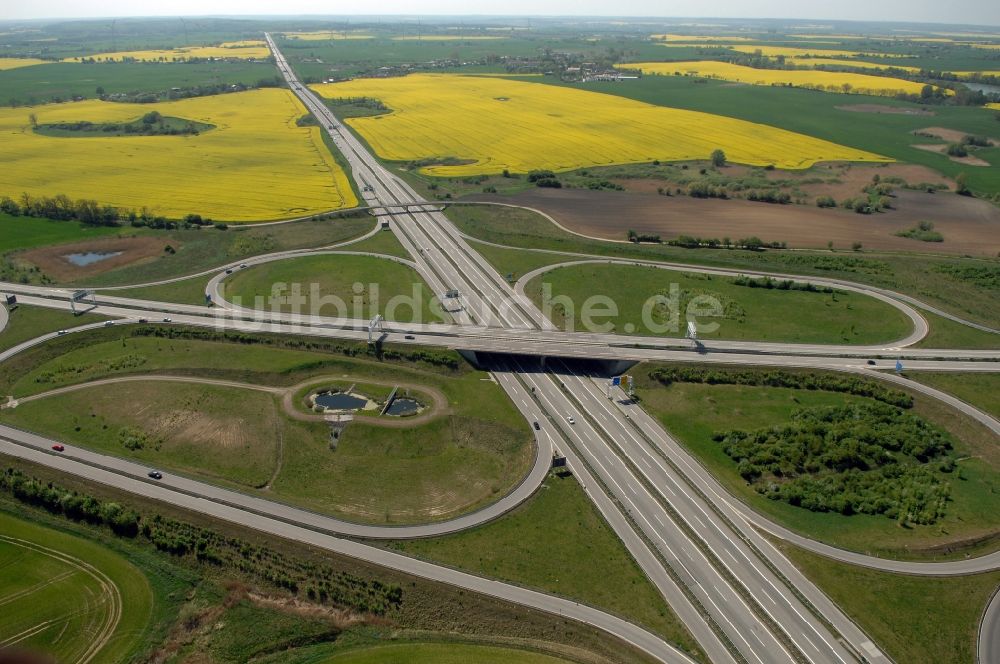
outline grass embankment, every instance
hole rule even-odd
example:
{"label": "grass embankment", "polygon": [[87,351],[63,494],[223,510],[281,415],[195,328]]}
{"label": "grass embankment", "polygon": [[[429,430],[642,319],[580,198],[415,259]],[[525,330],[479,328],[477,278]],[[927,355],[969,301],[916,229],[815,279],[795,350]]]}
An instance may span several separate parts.
{"label": "grass embankment", "polygon": [[[695,318],[699,326],[699,338],[803,343],[868,344],[893,341],[905,337],[911,329],[910,321],[902,312],[881,301],[856,293],[772,289],[744,286],[732,278],[626,265],[589,264],[557,268],[533,279],[526,287],[526,293],[562,329],[587,330],[582,317],[587,310],[585,304],[592,295],[605,296],[618,312],[616,316],[593,316],[594,324],[609,326],[605,331],[684,337],[689,314],[709,310],[717,313]],[[665,298],[661,304],[650,305],[657,296]],[[668,326],[667,332],[655,331],[655,326]],[[570,305],[559,303],[563,296],[569,297]],[[678,298],[670,302],[675,284]],[[707,326],[718,326],[713,332]],[[699,302],[703,297],[712,299]]]}
{"label": "grass embankment", "polygon": [[906,378],[937,388],[961,399],[1000,419],[1000,373],[939,373],[919,371],[906,373]]}
{"label": "grass embankment", "polygon": [[976,660],[978,627],[984,609],[1000,581],[1000,571],[967,576],[938,578],[888,573],[833,561],[777,540],[774,544],[787,555],[797,567],[839,606],[897,662],[933,662],[943,664],[965,664]]}
{"label": "grass embankment", "polygon": [[[841,279],[890,289],[905,293],[956,315],[993,326],[1000,317],[1000,298],[997,298],[995,281],[1000,268],[994,261],[985,260],[855,252],[712,249],[708,248],[690,249],[662,244],[628,244],[586,239],[562,230],[540,215],[525,209],[494,206],[458,206],[448,208],[447,215],[461,230],[478,239],[519,248],[581,253],[602,256],[678,262],[690,264]],[[528,254],[533,267],[564,262],[573,259],[551,253],[549,263],[542,263],[539,252],[490,251],[484,253],[500,273],[519,272],[523,275]]]}
{"label": "grass embankment", "polygon": [[[369,320],[379,313],[391,321],[424,323],[443,320],[431,309],[432,293],[415,270],[406,265],[375,257],[348,255],[320,255],[289,259],[241,270],[225,280],[226,298],[234,304],[271,311]],[[301,293],[302,299],[298,305],[288,301]]]}
{"label": "grass embankment", "polygon": [[928,335],[913,346],[918,348],[957,349],[1000,349],[1000,334],[985,332],[925,311],[919,312],[927,319],[930,326]]}
{"label": "grass embankment", "polygon": [[[498,386],[449,351],[419,351],[411,358],[379,361],[362,345],[318,341],[318,349],[311,350],[189,339],[134,336],[143,330],[102,330],[98,333],[65,338],[18,356],[1,368],[4,394],[36,394],[67,385],[116,376],[163,373],[222,378],[287,388],[316,377],[329,375],[331,384],[372,382],[421,386],[443,393],[449,412],[408,428],[388,428],[358,418],[333,442],[329,426],[320,421],[300,421],[286,416],[281,405],[282,396],[228,387],[145,382],[86,388],[59,396],[60,409],[44,398],[3,412],[2,420],[63,440],[201,478],[353,520],[381,523],[405,523],[444,520],[494,501],[522,479],[533,461],[534,447],[528,427]],[[280,346],[281,338],[262,336]],[[426,358],[447,364],[430,364]]]}
{"label": "grass embankment", "polygon": [[400,242],[393,231],[382,231],[367,239],[344,248],[347,251],[353,251],[377,253],[394,256],[410,260],[413,258]]}
{"label": "grass embankment", "polygon": [[206,287],[211,275],[204,275],[159,285],[104,291],[107,295],[122,297],[183,304],[200,305],[206,305]]}
{"label": "grass embankment", "polygon": [[105,317],[92,314],[85,314],[78,316],[69,311],[22,305],[18,305],[16,309],[10,311],[7,325],[0,333],[0,351],[6,350],[24,342],[44,334],[62,329],[103,321]]}
{"label": "grass embankment", "polygon": [[531,500],[503,518],[471,530],[445,537],[393,542],[392,548],[423,558],[468,570],[474,573],[553,593],[605,609],[653,630],[670,642],[690,652],[698,652],[698,647],[603,520],[574,478],[552,475]]}
{"label": "grass embankment", "polygon": [[154,611],[154,594],[149,582],[142,572],[122,556],[93,542],[16,518],[8,512],[0,511],[0,558],[5,562],[0,569],[0,601],[6,606],[0,618],[0,642],[15,641],[18,647],[44,653],[60,661],[75,661],[92,652],[96,663],[124,661],[145,645]]}
{"label": "grass embankment", "polygon": [[635,664],[652,660],[597,630],[578,623],[381,568],[366,562],[279,538],[57,473],[41,466],[10,460],[38,481],[37,488],[54,481],[58,495],[72,491],[95,500],[97,511],[112,501],[131,511],[139,527],[121,535],[96,521],[68,520],[60,508],[43,509],[35,499],[17,499],[7,491],[0,492],[0,509],[105,545],[138,566],[150,579],[155,603],[153,626],[143,634],[139,658],[155,660],[170,656],[182,659],[193,657],[218,664],[242,664],[248,661],[315,663],[340,652],[395,643],[471,644],[521,648],[587,662],[596,657]]}
{"label": "grass embankment", "polygon": [[795,411],[805,408],[874,403],[868,398],[818,390],[675,382],[667,387],[649,378],[649,371],[658,365],[645,365],[635,371],[637,391],[647,409],[738,498],[790,529],[840,547],[887,557],[938,559],[995,550],[1000,526],[996,520],[1000,510],[1000,461],[995,436],[942,404],[916,394],[912,412],[948,433],[955,444],[952,456],[958,460],[954,472],[939,475],[950,485],[951,500],[946,503],[944,515],[928,526],[910,522],[900,526],[894,518],[857,513],[848,516],[832,512],[816,512],[763,496],[741,476],[736,462],[724,453],[721,443],[713,440],[714,433],[736,429],[751,430],[786,424]]}
{"label": "grass embankment", "polygon": [[308,661],[317,664],[466,664],[470,662],[477,664],[555,664],[571,661],[540,653],[493,646],[487,646],[452,643],[414,643],[372,646],[330,655],[312,653],[308,659],[294,660],[296,664],[303,664]]}

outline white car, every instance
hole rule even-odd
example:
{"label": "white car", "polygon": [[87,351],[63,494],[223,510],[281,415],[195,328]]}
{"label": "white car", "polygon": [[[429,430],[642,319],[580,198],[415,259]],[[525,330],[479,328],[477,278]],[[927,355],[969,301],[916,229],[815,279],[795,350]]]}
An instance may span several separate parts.
{"label": "white car", "polygon": [[575,420],[573,416],[567,416],[567,420],[569,424],[573,425],[575,424]]}

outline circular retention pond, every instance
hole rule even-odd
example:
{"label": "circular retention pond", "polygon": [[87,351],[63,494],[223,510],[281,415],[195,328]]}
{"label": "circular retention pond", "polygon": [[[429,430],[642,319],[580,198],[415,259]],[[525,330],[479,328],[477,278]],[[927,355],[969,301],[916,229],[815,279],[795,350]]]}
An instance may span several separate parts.
{"label": "circular retention pond", "polygon": [[386,411],[386,415],[399,416],[403,416],[417,413],[421,407],[420,403],[413,399],[405,397],[400,397],[395,399]]}
{"label": "circular retention pond", "polygon": [[329,410],[359,410],[364,408],[368,402],[366,398],[342,392],[324,392],[315,395],[314,400],[315,404]]}
{"label": "circular retention pond", "polygon": [[75,253],[68,254],[63,257],[75,266],[83,267],[117,256],[124,252],[118,251],[113,252],[97,252]]}

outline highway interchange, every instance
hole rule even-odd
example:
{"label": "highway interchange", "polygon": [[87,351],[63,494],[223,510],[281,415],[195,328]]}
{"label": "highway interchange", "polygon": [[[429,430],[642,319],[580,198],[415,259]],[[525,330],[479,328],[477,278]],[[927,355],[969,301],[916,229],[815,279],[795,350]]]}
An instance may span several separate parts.
{"label": "highway interchange", "polygon": [[[579,359],[627,362],[652,359],[690,362],[814,367],[859,372],[893,368],[897,357],[906,358],[907,368],[961,371],[1000,371],[998,352],[906,348],[927,334],[927,323],[915,307],[929,308],[906,296],[833,280],[809,279],[811,283],[864,292],[901,309],[913,322],[913,333],[891,345],[874,347],[715,342],[697,347],[685,340],[558,332],[523,292],[528,274],[513,288],[474,250],[450,220],[382,166],[294,74],[268,34],[279,71],[346,158],[368,206],[392,213],[392,228],[412,260],[387,257],[413,266],[435,294],[457,289],[451,324],[390,326],[384,341],[452,347],[475,353],[527,420],[540,422],[534,468],[515,491],[484,510],[445,523],[401,528],[353,524],[173,475],[156,484],[145,477],[145,466],[75,448],[65,457],[48,452],[53,441],[8,427],[0,427],[0,453],[17,456],[129,491],[397,569],[586,622],[600,628],[666,662],[688,662],[690,658],[651,633],[591,607],[422,562],[338,536],[389,538],[428,536],[462,529],[496,518],[531,495],[545,476],[553,450],[563,454],[589,497],[713,662],[890,662],[868,636],[761,535],[757,528],[832,558],[881,569],[917,574],[954,575],[1000,568],[1000,553],[948,563],[909,563],[888,561],[842,550],[801,537],[759,515],[725,490],[660,424],[616,387],[609,400],[607,377]],[[228,302],[223,291],[229,265],[204,273],[215,308],[149,301],[103,292],[95,312],[122,319],[116,325],[169,318],[171,323],[362,340],[368,337],[368,321],[263,313]],[[69,290],[0,283],[0,291],[15,293],[26,304],[68,309]],[[1000,661],[1000,602],[993,601],[982,623],[980,661]],[[1000,435],[1000,421],[948,395],[891,374],[881,376],[949,403]],[[352,253],[347,243],[313,251],[283,252],[244,261],[249,265],[314,253]],[[0,362],[54,336],[53,332],[0,353]],[[642,262],[653,266],[690,271],[703,268]],[[0,330],[7,312],[0,306]]]}

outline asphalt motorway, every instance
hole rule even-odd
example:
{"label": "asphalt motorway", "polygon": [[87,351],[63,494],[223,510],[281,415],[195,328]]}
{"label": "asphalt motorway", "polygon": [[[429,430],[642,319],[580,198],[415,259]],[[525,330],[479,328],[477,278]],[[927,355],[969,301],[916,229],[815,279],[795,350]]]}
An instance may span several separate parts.
{"label": "asphalt motorway", "polygon": [[[588,494],[637,561],[713,661],[810,662],[888,661],[876,645],[777,551],[755,533],[742,504],[708,481],[687,458],[673,458],[672,439],[655,420],[621,397],[608,401],[601,376],[576,374],[571,367],[542,367],[509,357],[493,367],[493,374],[525,416],[545,423],[538,444],[563,451]],[[294,75],[268,35],[277,63],[295,93],[321,121],[347,159],[367,201],[392,213],[393,229],[411,255],[418,271],[438,294],[458,289],[459,297],[449,297],[454,325],[419,329],[414,343],[462,348],[483,352],[618,360],[669,359],[707,363],[810,366],[860,372],[873,368],[860,360],[867,354],[906,355],[909,369],[998,371],[997,352],[908,350],[903,347],[921,335],[915,318],[915,333],[891,346],[869,348],[720,342],[695,347],[684,341],[559,333],[522,293],[511,289],[446,218],[385,169]],[[160,499],[164,491],[198,510],[259,528],[258,522],[301,537],[327,537],[343,546],[361,546],[271,515],[277,504],[264,501],[249,508],[202,496],[200,486],[161,486],[138,477],[73,458],[62,458],[41,447],[50,442],[15,430],[0,430],[2,452],[31,456],[44,463]],[[135,322],[153,312],[170,311],[173,323],[358,339],[368,336],[363,321],[296,320],[266,313],[267,321],[254,320],[246,310],[229,310],[219,317],[201,308],[106,297],[96,311]],[[407,572],[421,564],[421,575],[498,596],[496,584],[515,601],[549,611],[560,600],[392,554],[384,564]],[[684,656],[644,630],[587,613],[589,621],[666,661],[684,661]],[[66,308],[65,294],[52,290],[10,287],[28,302]],[[391,330],[386,341],[406,341],[402,331]],[[873,367],[891,366],[895,361],[883,357]],[[983,624],[988,636],[994,632],[995,620]]]}

